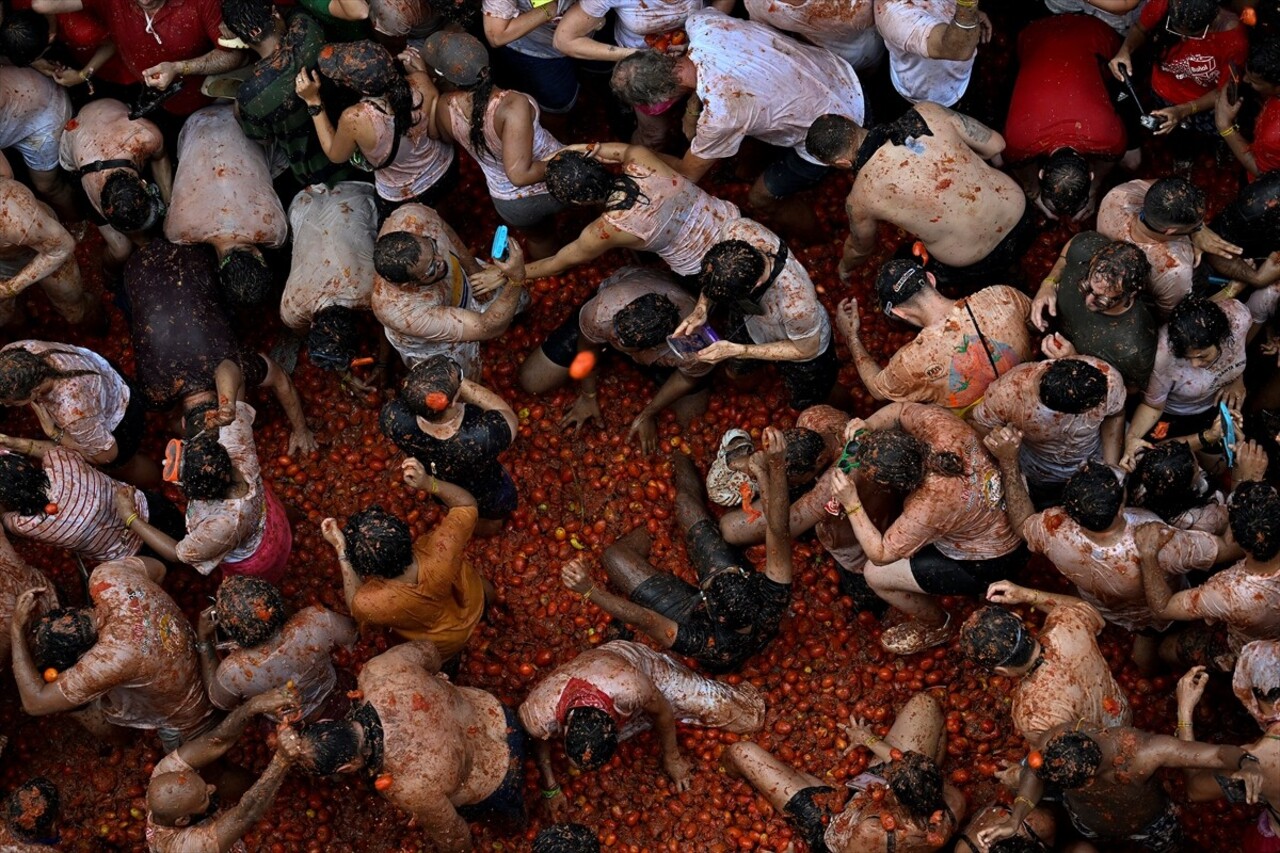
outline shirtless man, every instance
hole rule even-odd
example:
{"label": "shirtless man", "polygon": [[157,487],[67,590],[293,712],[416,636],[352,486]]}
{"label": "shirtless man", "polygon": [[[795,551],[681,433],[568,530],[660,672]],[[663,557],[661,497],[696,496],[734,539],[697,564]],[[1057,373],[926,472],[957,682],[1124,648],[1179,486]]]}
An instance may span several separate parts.
{"label": "shirtless man", "polygon": [[1040,508],[1054,502],[1062,487],[1085,461],[1098,460],[1115,465],[1121,457],[1124,429],[1125,384],[1119,371],[1101,359],[1082,356],[1071,358],[1022,363],[987,386],[982,400],[973,410],[969,421],[979,434],[988,434],[1004,425],[1016,428],[1022,436],[1017,460],[1033,499]]}
{"label": "shirtless man", "polygon": [[[300,716],[307,719],[321,710],[339,682],[330,653],[334,648],[353,646],[357,638],[355,621],[318,605],[307,606],[288,618],[283,597],[277,588],[261,578],[232,574],[221,582],[214,605],[201,612],[197,629],[202,678],[214,706],[229,711],[269,691],[291,685],[297,691],[296,703]],[[233,646],[220,661],[215,646],[215,629],[220,629]]]}
{"label": "shirtless man", "polygon": [[1045,782],[1063,789],[1062,803],[1076,830],[1087,840],[1109,842],[1107,849],[1131,849],[1125,841],[1151,853],[1172,853],[1182,848],[1183,835],[1176,805],[1166,794],[1156,775],[1162,768],[1203,768],[1228,773],[1245,783],[1248,802],[1256,802],[1265,780],[1257,757],[1238,747],[1211,745],[1147,732],[1126,726],[1105,727],[1086,720],[1060,724],[1048,733],[1041,751],[1042,765],[1035,772],[1036,787],[1026,795],[1021,792],[1010,815],[1004,822],[980,831],[976,840],[987,844],[1014,834],[1039,801]]}
{"label": "shirtless man", "polygon": [[249,140],[238,125],[233,106],[221,104],[203,108],[187,118],[177,140],[178,167],[173,182],[171,203],[164,224],[164,237],[176,244],[204,243],[212,246],[217,254],[221,291],[232,305],[257,306],[266,300],[273,281],[260,247],[279,248],[288,238],[288,223],[278,196],[274,189],[266,153],[260,145]]}
{"label": "shirtless man", "polygon": [[1016,180],[982,161],[996,157],[1004,147],[1003,136],[974,119],[928,102],[919,104],[893,122],[866,129],[842,116],[824,115],[810,127],[805,143],[811,154],[827,164],[856,173],[846,204],[851,232],[845,243],[839,270],[842,281],[877,248],[877,222],[887,221],[918,237],[931,260],[928,268],[943,284],[986,285],[1009,271],[1031,230],[1026,198]]}
{"label": "shirtless man", "polygon": [[489,693],[473,688],[455,686],[439,675],[440,655],[429,641],[408,641],[366,662],[357,683],[363,701],[345,720],[319,723],[303,728],[296,739],[285,734],[281,744],[288,758],[318,776],[357,771],[373,781],[385,800],[410,813],[423,833],[444,853],[464,853],[473,849],[468,820],[491,814],[511,822],[523,818],[524,735],[513,712]]}
{"label": "shirtless man", "polygon": [[1210,641],[1202,648],[1195,648],[1205,632],[1192,629],[1161,649],[1163,657],[1212,666],[1222,671],[1230,671],[1235,656],[1245,644],[1254,640],[1280,640],[1280,496],[1274,486],[1260,481],[1246,481],[1235,489],[1229,502],[1229,524],[1232,540],[1244,550],[1244,559],[1215,575],[1198,587],[1174,592],[1160,566],[1161,551],[1174,535],[1172,529],[1159,525],[1144,525],[1137,530],[1136,539],[1142,558],[1142,573],[1148,601],[1156,617],[1173,620],[1224,622],[1227,630],[1227,648]]}
{"label": "shirtless man", "polygon": [[[299,191],[289,206],[288,217],[292,238],[291,266],[280,303],[280,316],[285,325],[296,334],[306,334],[310,361],[329,370],[347,371],[362,348],[357,329],[358,311],[371,313],[375,271],[373,261],[374,243],[378,228],[374,186],[365,182],[345,181],[330,187],[316,183]],[[380,336],[375,374],[384,374],[391,347],[385,336]]]}
{"label": "shirtless man", "polygon": [[[88,588],[94,607],[63,610],[39,618],[33,632],[34,650],[27,645],[27,623],[41,589],[33,588],[19,595],[10,627],[14,676],[25,711],[35,716],[74,710],[92,703],[91,714],[77,713],[77,719],[95,734],[106,735],[112,730],[103,722],[127,728],[156,729],[163,745],[170,750],[207,729],[213,711],[200,679],[193,631],[179,607],[159,585],[165,574],[164,564],[149,558],[131,557],[101,564],[89,575]],[[50,667],[58,672],[54,681],[47,683],[41,674]]]}
{"label": "shirtless man", "polygon": [[9,177],[0,177],[0,260],[0,326],[6,326],[16,318],[16,298],[33,285],[39,283],[54,307],[67,323],[88,324],[100,310],[99,299],[83,287],[79,265],[75,257],[75,240],[59,221],[51,208],[38,201],[30,189]]}
{"label": "shirtless man", "polygon": [[551,738],[563,733],[567,756],[577,766],[591,771],[609,762],[619,742],[653,726],[662,745],[662,765],[677,792],[687,790],[691,782],[691,766],[679,752],[675,722],[721,728],[740,735],[758,732],[764,723],[765,704],[763,695],[748,682],[735,686],[701,677],[670,657],[635,643],[617,640],[584,652],[552,672],[533,688],[518,712],[525,730],[537,740],[537,758],[544,796],[551,801],[562,796],[551,765]]}
{"label": "shirtless man", "polygon": [[963,416],[979,401],[991,383],[1034,355],[1028,326],[1030,303],[1020,291],[1004,285],[989,286],[962,300],[952,300],[938,293],[936,276],[910,260],[891,260],[881,268],[874,285],[884,313],[922,330],[911,343],[896,351],[883,370],[862,343],[857,299],[850,297],[840,304],[835,323],[848,344],[861,380],[874,400],[935,403]]}
{"label": "shirtless man", "polygon": [[[1140,549],[1134,532],[1144,523],[1164,524],[1153,511],[1123,507],[1125,490],[1110,466],[1090,460],[1067,481],[1061,493],[1062,504],[1032,515],[1017,461],[1021,436],[1015,428],[1003,427],[987,437],[987,446],[1000,462],[1011,523],[1032,552],[1047,555],[1059,572],[1075,585],[1079,595],[1107,620],[1134,634],[1133,659],[1146,671],[1155,667],[1159,632],[1168,628],[1170,622],[1157,619],[1148,606],[1142,579]],[[1160,553],[1159,564],[1167,575],[1182,575],[1191,570],[1206,570],[1218,562],[1239,557],[1239,548],[1206,531],[1174,529],[1167,548]]]}
{"label": "shirtless man", "polygon": [[[693,12],[685,21],[690,49],[678,57],[659,51],[639,51],[617,63],[611,80],[614,91],[626,102],[644,108],[690,96],[683,123],[691,146],[675,168],[694,182],[702,179],[717,160],[734,156],[748,135],[787,151],[758,177],[750,190],[749,203],[756,211],[777,211],[783,199],[819,184],[828,168],[805,149],[805,133],[815,117],[834,113],[862,125],[866,119],[862,87],[851,65],[829,51],[782,36],[766,24],[738,19],[710,7]],[[795,204],[787,207],[784,225],[812,234],[816,223],[810,206]]]}
{"label": "shirtless man", "polygon": [[[98,225],[107,247],[107,260],[117,267],[124,263],[136,244],[143,239],[141,232],[158,224],[172,191],[173,167],[166,150],[164,137],[158,127],[148,119],[133,120],[128,117],[129,107],[115,99],[105,98],[87,103],[63,131],[60,146],[60,166],[80,178],[80,184],[95,212],[106,221]],[[147,183],[141,175],[149,168],[154,183]]]}
{"label": "shirtless man", "polygon": [[409,368],[436,353],[448,353],[461,363],[465,374],[480,378],[480,342],[498,337],[505,332],[518,307],[524,280],[523,253],[517,241],[510,241],[508,259],[494,262],[498,270],[511,270],[509,284],[486,307],[477,303],[470,278],[481,269],[452,228],[431,208],[418,204],[403,204],[385,220],[374,248],[375,277],[372,298],[373,312],[386,329],[386,336]]}
{"label": "shirtless man", "polygon": [[[854,792],[837,791],[809,773],[788,766],[756,744],[744,741],[730,745],[724,753],[724,765],[731,774],[741,776],[767,798],[776,811],[790,815],[811,852],[819,853],[876,853],[900,850],[925,853],[942,849],[958,828],[966,810],[965,795],[944,781],[938,765],[946,755],[946,732],[944,714],[936,698],[920,692],[904,706],[883,739],[868,726],[853,719],[843,729],[851,743],[850,749],[862,746],[869,750],[878,767],[876,779],[863,787],[847,786]],[[872,796],[873,787],[888,787],[883,801]],[[842,810],[837,810],[846,797],[850,798]]]}
{"label": "shirtless man", "polygon": [[234,807],[219,811],[218,787],[204,782],[198,772],[219,759],[235,745],[255,715],[280,715],[294,707],[297,697],[291,690],[280,689],[258,695],[234,710],[214,729],[184,744],[156,763],[147,788],[147,840],[150,853],[227,853],[268,811],[292,763],[292,755],[279,745],[265,770]]}

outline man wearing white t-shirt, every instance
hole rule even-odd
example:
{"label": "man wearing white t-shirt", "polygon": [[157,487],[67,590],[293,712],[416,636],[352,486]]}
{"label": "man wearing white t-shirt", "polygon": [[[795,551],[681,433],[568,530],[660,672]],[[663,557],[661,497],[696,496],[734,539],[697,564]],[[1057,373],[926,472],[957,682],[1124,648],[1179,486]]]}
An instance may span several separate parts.
{"label": "man wearing white t-shirt", "polygon": [[[749,202],[755,210],[771,211],[780,200],[816,185],[828,169],[805,149],[805,136],[811,123],[823,114],[840,114],[861,125],[866,117],[862,87],[850,64],[827,50],[796,41],[765,25],[733,18],[711,8],[690,14],[685,25],[690,47],[680,58],[656,51],[641,51],[617,63],[612,79],[613,90],[626,102],[644,107],[689,96],[684,128],[692,144],[675,168],[691,180],[700,180],[717,160],[735,156],[747,136],[789,150],[762,173],[750,190]],[[786,211],[793,229],[802,229],[800,205]]]}
{"label": "man wearing white t-shirt", "polygon": [[968,86],[979,41],[987,43],[992,35],[991,23],[985,13],[979,11],[977,0],[875,0],[875,23],[888,49],[890,61],[890,77],[895,88],[902,97],[914,104],[927,101],[950,107],[960,100]]}

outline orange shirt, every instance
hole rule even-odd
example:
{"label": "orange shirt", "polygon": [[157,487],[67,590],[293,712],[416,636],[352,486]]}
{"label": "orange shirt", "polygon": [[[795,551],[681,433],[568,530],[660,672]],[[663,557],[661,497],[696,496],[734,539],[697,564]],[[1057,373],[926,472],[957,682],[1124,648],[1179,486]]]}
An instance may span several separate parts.
{"label": "orange shirt", "polygon": [[415,542],[413,550],[417,567],[417,584],[395,579],[372,578],[366,581],[355,594],[351,609],[356,622],[389,627],[408,640],[428,640],[436,644],[443,658],[451,657],[463,648],[485,609],[482,575],[464,558],[463,551],[470,539],[478,518],[477,508],[471,506],[452,508],[444,519],[432,532]]}

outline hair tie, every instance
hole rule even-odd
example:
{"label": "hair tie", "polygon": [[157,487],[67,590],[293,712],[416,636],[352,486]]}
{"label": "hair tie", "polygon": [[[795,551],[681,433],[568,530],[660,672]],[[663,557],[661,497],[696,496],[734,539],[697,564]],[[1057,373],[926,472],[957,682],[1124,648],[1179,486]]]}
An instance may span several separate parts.
{"label": "hair tie", "polygon": [[433,411],[438,412],[443,411],[449,407],[450,403],[449,397],[439,390],[429,392],[425,398],[425,403],[427,407]]}

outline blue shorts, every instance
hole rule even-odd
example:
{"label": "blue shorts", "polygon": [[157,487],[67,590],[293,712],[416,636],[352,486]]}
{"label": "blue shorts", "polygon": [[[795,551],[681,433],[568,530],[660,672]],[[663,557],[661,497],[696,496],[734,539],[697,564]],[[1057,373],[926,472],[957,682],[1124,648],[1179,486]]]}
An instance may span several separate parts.
{"label": "blue shorts", "polygon": [[535,99],[543,112],[554,114],[568,113],[576,103],[579,90],[576,61],[569,57],[541,58],[522,53],[506,45],[495,50],[493,54],[501,74],[510,88],[526,93]]}
{"label": "blue shorts", "polygon": [[829,171],[829,167],[804,160],[794,149],[789,149],[777,160],[765,169],[762,175],[764,186],[774,198],[784,198],[799,192],[815,187]]}

